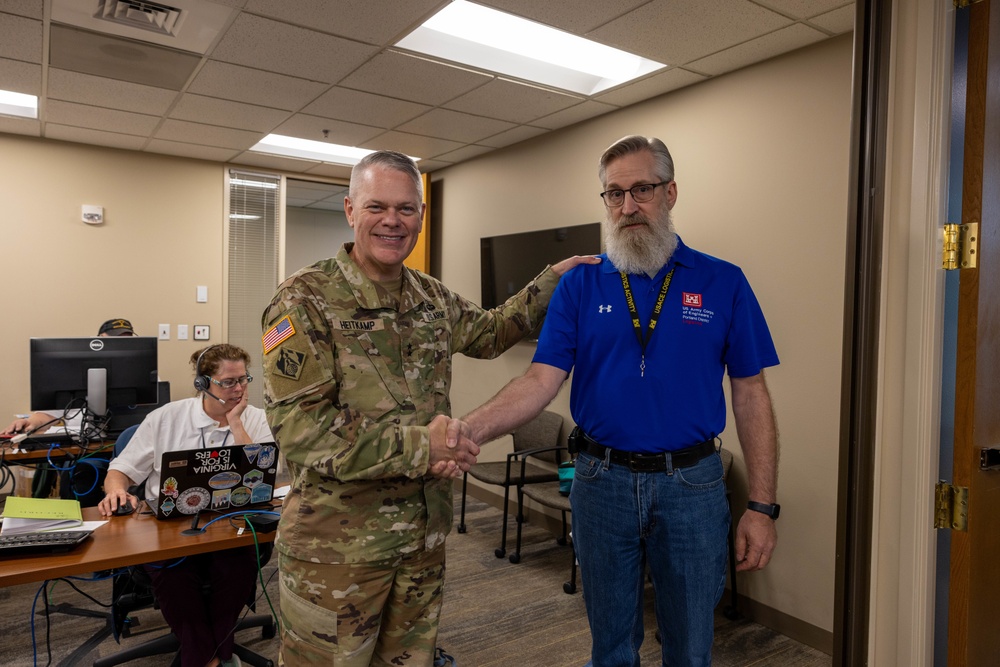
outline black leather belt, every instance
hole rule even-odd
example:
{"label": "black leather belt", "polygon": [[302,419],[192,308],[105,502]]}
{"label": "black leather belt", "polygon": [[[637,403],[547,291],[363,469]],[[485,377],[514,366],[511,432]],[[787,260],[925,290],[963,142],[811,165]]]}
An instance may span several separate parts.
{"label": "black leather belt", "polygon": [[716,451],[714,439],[706,441],[690,447],[669,452],[655,454],[624,451],[606,447],[584,434],[581,450],[603,460],[610,450],[610,463],[626,466],[635,472],[661,472],[667,470],[667,454],[670,455],[671,468],[682,468],[691,466],[710,455]]}

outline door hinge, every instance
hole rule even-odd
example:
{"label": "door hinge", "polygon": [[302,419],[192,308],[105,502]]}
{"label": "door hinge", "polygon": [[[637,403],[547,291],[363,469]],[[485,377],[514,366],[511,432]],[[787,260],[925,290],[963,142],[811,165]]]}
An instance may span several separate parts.
{"label": "door hinge", "polygon": [[936,486],[935,501],[935,528],[949,528],[959,531],[968,531],[968,488],[950,485],[943,481],[939,481]]}
{"label": "door hinge", "polygon": [[965,224],[948,223],[943,226],[944,237],[943,246],[942,269],[947,270],[977,268],[978,242],[978,221]]}

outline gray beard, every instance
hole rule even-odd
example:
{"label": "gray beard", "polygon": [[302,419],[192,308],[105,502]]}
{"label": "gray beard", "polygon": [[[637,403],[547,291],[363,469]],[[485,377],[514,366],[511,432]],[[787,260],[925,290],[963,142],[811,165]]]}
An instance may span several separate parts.
{"label": "gray beard", "polygon": [[[677,247],[678,240],[669,209],[662,220],[653,221],[640,214],[629,216],[632,221],[644,222],[648,225],[645,234],[624,233],[609,220],[603,224],[603,233],[606,253],[617,269],[628,274],[646,274],[652,277],[665,265]],[[626,221],[618,220],[619,225]]]}

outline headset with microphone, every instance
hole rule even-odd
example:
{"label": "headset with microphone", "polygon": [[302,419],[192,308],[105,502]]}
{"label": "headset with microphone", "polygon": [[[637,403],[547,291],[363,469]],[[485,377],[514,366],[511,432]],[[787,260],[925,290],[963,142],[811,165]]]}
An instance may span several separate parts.
{"label": "headset with microphone", "polygon": [[202,392],[213,398],[223,404],[226,404],[225,400],[214,395],[211,391],[212,380],[209,374],[202,374],[202,360],[207,352],[215,347],[219,347],[219,345],[215,344],[207,347],[200,353],[196,362],[195,367],[196,374],[193,383],[195,388],[198,392]]}

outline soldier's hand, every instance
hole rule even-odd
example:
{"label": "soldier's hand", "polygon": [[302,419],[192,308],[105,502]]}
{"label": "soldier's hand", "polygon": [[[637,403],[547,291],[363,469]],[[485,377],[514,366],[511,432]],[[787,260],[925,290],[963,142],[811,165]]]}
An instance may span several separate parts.
{"label": "soldier's hand", "polygon": [[450,418],[445,415],[437,415],[429,425],[431,440],[428,474],[440,478],[454,478],[467,471],[476,463],[476,458],[480,452],[478,445],[469,438],[470,431],[469,426],[460,420]]}
{"label": "soldier's hand", "polygon": [[580,264],[598,264],[602,261],[600,257],[589,255],[583,256],[574,256],[566,259],[552,266],[553,271],[560,276],[571,269]]}

